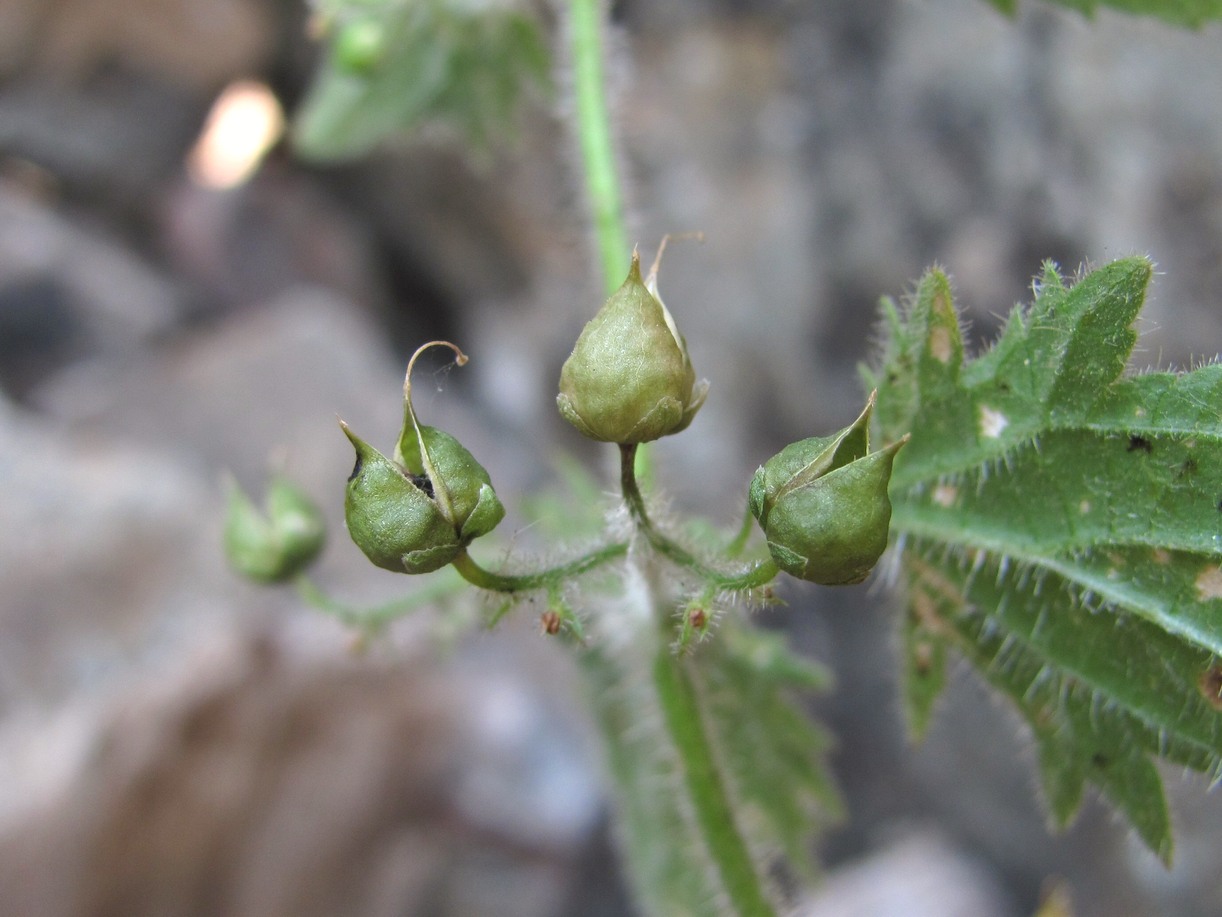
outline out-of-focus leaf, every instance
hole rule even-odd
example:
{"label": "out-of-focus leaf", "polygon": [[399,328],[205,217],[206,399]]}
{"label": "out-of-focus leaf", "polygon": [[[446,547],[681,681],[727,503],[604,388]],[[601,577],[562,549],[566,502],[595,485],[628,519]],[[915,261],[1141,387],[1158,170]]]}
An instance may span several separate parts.
{"label": "out-of-focus leaf", "polygon": [[293,139],[298,154],[311,160],[341,160],[362,156],[388,138],[430,123],[443,123],[461,131],[475,147],[486,146],[494,134],[509,127],[523,94],[546,89],[550,59],[537,22],[508,0],[332,0],[319,6],[315,17],[328,37],[327,49],[312,86],[296,116]]}
{"label": "out-of-focus leaf", "polygon": [[[1076,10],[1090,16],[1101,6],[1132,14],[1149,16],[1161,19],[1173,24],[1197,28],[1210,21],[1222,19],[1222,0],[1046,0],[1051,3]],[[986,0],[1008,16],[1017,12],[1018,0]]]}
{"label": "out-of-focus leaf", "polygon": [[[651,668],[638,654],[643,645],[593,645],[583,657],[594,706],[607,743],[608,761],[618,792],[620,826],[627,842],[623,845],[643,913],[694,915],[729,913],[773,913],[769,906],[731,910],[730,877],[710,866],[709,851],[677,840],[694,837],[694,823],[702,823],[704,843],[718,844],[718,835],[731,834],[755,867],[766,873],[780,853],[800,874],[811,870],[809,843],[818,830],[839,817],[842,807],[826,765],[827,740],[789,693],[825,688],[828,680],[822,668],[791,653],[779,637],[726,620],[715,639],[680,657],[661,646]],[[717,786],[721,818],[710,824],[711,801],[695,796]]]}

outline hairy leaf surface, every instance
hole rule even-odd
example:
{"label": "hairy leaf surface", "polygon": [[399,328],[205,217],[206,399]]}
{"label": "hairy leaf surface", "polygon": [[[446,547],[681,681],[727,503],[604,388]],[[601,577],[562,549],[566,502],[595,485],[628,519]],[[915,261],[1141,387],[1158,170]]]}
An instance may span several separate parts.
{"label": "hairy leaf surface", "polygon": [[1034,731],[1048,803],[1058,823],[1072,818],[1088,781],[1123,811],[1149,846],[1168,859],[1172,838],[1155,757],[1222,777],[1222,704],[1217,697],[1222,646],[1222,365],[1210,364],[1185,373],[1123,374],[1136,337],[1133,328],[1153,269],[1147,260],[1135,258],[1113,262],[1068,286],[1050,263],[1035,283],[1035,302],[1012,313],[998,341],[984,354],[967,361],[948,279],[939,271],[928,272],[905,307],[884,303],[887,336],[881,369],[870,379],[879,389],[877,416],[888,441],[910,431],[913,437],[897,459],[892,480],[893,526],[906,593],[907,700],[914,730],[923,731],[944,681],[947,652],[958,651],[1013,700]]}

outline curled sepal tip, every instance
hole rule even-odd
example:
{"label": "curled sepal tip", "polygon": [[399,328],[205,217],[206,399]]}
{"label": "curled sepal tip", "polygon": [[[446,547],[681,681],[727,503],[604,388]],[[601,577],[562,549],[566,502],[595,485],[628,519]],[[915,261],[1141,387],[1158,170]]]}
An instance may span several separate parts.
{"label": "curled sepal tip", "polygon": [[874,453],[869,450],[868,426],[874,402],[873,394],[855,422],[832,436],[810,438],[787,446],[757,471],[749,490],[749,505],[765,534],[770,554],[781,569],[795,577],[825,585],[843,585],[863,581],[887,547],[891,508],[887,490],[896,453],[907,441],[907,436]]}
{"label": "curled sepal tip", "polygon": [[419,424],[411,400],[411,371],[417,357],[429,347],[441,344],[455,351],[460,366],[468,359],[457,347],[446,342],[432,342],[418,349],[410,361],[404,388],[404,421],[393,459],[386,456],[355,435],[341,420],[341,426],[356,450],[356,463],[346,489],[345,514],[351,538],[375,565],[395,572],[428,573],[450,563],[473,539],[488,533],[502,520],[505,511],[495,493],[488,473],[454,437],[440,430]]}
{"label": "curled sepal tip", "polygon": [[651,275],[652,288],[642,281],[639,254],[634,251],[628,276],[581,332],[572,352],[562,367],[557,405],[562,416],[585,436],[601,441],[628,444],[646,442],[686,429],[703,403],[709,386],[705,381],[697,382],[684,339],[656,291],[656,277]]}
{"label": "curled sepal tip", "polygon": [[265,511],[261,512],[234,481],[228,483],[229,496],[223,539],[228,562],[240,573],[257,582],[276,583],[285,581],[304,571],[320,553],[325,543],[325,522],[317,506],[294,484],[282,475],[276,474],[271,478],[265,502]]}

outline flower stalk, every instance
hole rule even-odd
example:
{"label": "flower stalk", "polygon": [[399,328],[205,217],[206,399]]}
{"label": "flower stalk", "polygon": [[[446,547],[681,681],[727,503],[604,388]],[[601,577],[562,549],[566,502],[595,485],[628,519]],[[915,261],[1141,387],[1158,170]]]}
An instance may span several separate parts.
{"label": "flower stalk", "polygon": [[611,123],[606,74],[605,39],[606,18],[603,0],[570,0],[568,22],[578,137],[584,177],[605,291],[608,295],[615,290],[621,272],[623,255],[629,248],[624,216],[623,198]]}

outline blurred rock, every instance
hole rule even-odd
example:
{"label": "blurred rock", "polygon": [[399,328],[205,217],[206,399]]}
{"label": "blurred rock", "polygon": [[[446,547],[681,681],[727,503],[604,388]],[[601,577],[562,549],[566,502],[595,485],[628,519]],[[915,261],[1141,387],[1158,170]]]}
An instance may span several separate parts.
{"label": "blurred rock", "polygon": [[[0,895],[6,913],[61,917],[163,917],[241,914],[250,917],[429,914],[463,917],[537,917],[556,913],[571,893],[572,874],[598,823],[599,798],[579,741],[549,709],[546,699],[504,664],[514,656],[501,641],[500,661],[479,666],[501,681],[483,685],[420,659],[353,658],[268,638],[215,637],[154,678],[136,684],[84,718],[92,726],[66,768],[61,758],[46,762],[61,772],[59,785],[20,814],[0,821]],[[37,728],[2,738],[62,756],[65,743],[44,740]],[[36,752],[27,754],[26,770],[38,767]],[[9,769],[4,792],[15,790]]]}
{"label": "blurred rock", "polygon": [[[249,181],[235,188],[219,189],[198,186],[179,172],[162,186],[153,211],[158,229],[157,252],[175,275],[190,286],[197,313],[207,318],[229,311],[256,308],[301,286],[322,287],[381,317],[388,312],[389,286],[376,239],[365,218],[321,187],[314,177],[302,173],[275,156]],[[406,322],[440,324],[421,297],[399,297],[395,308]]]}
{"label": "blurred rock", "polygon": [[0,88],[0,164],[29,163],[44,171],[53,195],[78,204],[95,215],[87,222],[114,227],[130,222],[124,234],[135,237],[150,218],[150,206],[157,198],[161,184],[180,171],[184,158],[197,135],[211,99],[206,96],[194,96],[146,76],[123,73],[108,73],[81,85],[63,85],[33,78],[16,79]]}
{"label": "blurred rock", "polygon": [[1168,868],[1144,847],[1136,837],[1130,836],[1125,847],[1127,865],[1152,910],[1194,917],[1213,917],[1222,899],[1222,872],[1218,868],[1219,839],[1222,835],[1222,804],[1218,799],[1218,784],[1201,775],[1164,765],[1162,772],[1173,817],[1175,850],[1173,864]]}
{"label": "blurred rock", "polygon": [[283,450],[294,472],[310,483],[348,470],[350,447],[337,431],[337,412],[359,427],[373,426],[392,438],[401,420],[402,371],[361,309],[323,289],[302,286],[261,308],[179,335],[128,360],[94,360],[58,374],[31,396],[39,411],[81,429],[170,450],[210,476],[231,469],[245,485],[252,486],[273,454]]}
{"label": "blurred rock", "polygon": [[33,387],[62,367],[84,360],[125,361],[174,327],[181,318],[184,306],[180,290],[169,278],[105,236],[85,228],[4,182],[0,182],[0,385],[12,398],[23,399]]}
{"label": "blurred rock", "polygon": [[185,628],[189,629],[216,611],[212,586],[223,573],[216,547],[200,536],[212,530],[216,499],[211,488],[163,451],[84,436],[67,436],[48,423],[5,404],[0,412],[0,477],[6,489],[0,518],[0,712],[20,703],[44,703],[94,688],[162,650]]}
{"label": "blurred rock", "polygon": [[1016,917],[1021,913],[1007,897],[993,873],[980,861],[953,846],[936,832],[921,831],[892,842],[860,861],[843,865],[829,874],[819,891],[795,910],[795,917],[988,917]]}
{"label": "blurred rock", "polygon": [[211,0],[206,16],[189,0],[66,0],[50,3],[39,0],[6,0],[0,11],[0,76],[27,68],[60,81],[74,81],[117,63],[132,69],[156,72],[163,80],[197,88],[216,88],[224,81],[255,72],[265,63],[275,41],[273,6],[264,0]]}

